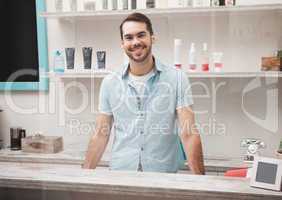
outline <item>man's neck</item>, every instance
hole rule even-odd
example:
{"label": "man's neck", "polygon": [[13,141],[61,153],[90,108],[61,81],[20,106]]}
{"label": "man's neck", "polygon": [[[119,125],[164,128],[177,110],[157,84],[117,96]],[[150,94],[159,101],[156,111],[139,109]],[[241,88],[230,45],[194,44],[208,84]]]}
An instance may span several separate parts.
{"label": "man's neck", "polygon": [[153,56],[151,56],[143,62],[141,63],[137,63],[131,60],[130,61],[130,73],[134,74],[132,75],[140,76],[144,75],[148,73],[153,69],[154,65],[154,63]]}

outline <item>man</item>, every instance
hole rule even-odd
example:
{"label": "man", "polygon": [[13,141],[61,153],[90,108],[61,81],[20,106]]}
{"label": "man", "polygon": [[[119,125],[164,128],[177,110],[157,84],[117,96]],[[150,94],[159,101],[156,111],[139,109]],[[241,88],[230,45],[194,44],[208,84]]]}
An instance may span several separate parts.
{"label": "man", "polygon": [[[83,166],[85,168],[95,168],[100,160],[108,142],[113,121],[114,123],[114,141],[112,149],[112,156],[110,166],[111,170],[133,170],[137,171],[176,172],[178,168],[179,143],[178,139],[180,138],[187,156],[190,169],[196,174],[204,174],[202,148],[200,136],[195,126],[194,114],[191,108],[192,100],[189,82],[184,72],[173,68],[165,66],[152,56],[152,45],[155,40],[151,22],[146,16],[140,13],[133,13],[126,18],[120,25],[120,30],[122,47],[129,58],[129,65],[124,68],[122,72],[110,75],[103,80],[100,91],[99,104],[99,114],[96,120],[95,133],[91,139]],[[179,129],[179,133],[176,133],[175,121],[178,121]]]}

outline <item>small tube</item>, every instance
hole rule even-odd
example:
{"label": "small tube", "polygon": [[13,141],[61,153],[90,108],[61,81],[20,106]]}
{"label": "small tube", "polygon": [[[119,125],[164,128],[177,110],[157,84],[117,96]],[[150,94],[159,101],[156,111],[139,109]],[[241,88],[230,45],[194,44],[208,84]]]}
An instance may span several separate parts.
{"label": "small tube", "polygon": [[97,61],[98,69],[105,69],[106,63],[106,51],[98,51],[96,52],[97,56]]}
{"label": "small tube", "polygon": [[82,49],[83,53],[84,65],[84,69],[91,69],[92,57],[92,48],[90,47],[83,47]]}
{"label": "small tube", "polygon": [[182,59],[180,59],[181,55],[180,57],[181,52],[182,40],[180,39],[175,39],[174,42],[174,66],[177,68],[181,68],[182,66],[182,64],[180,60]]}
{"label": "small tube", "polygon": [[138,0],[131,0],[131,9],[136,9],[137,7],[137,2],[136,1]]}
{"label": "small tube", "polygon": [[223,66],[223,52],[215,52],[212,54],[213,66],[213,70],[216,72],[222,72]]}
{"label": "small tube", "polygon": [[74,69],[74,62],[75,52],[75,48],[65,48],[66,57],[67,69]]}

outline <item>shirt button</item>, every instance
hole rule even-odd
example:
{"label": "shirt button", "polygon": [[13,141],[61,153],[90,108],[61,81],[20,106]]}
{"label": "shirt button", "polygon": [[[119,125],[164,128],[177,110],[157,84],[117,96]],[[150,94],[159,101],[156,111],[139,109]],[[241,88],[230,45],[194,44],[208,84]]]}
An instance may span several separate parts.
{"label": "shirt button", "polygon": [[145,148],[141,147],[141,151],[145,150],[143,149]]}
{"label": "shirt button", "polygon": [[145,132],[141,131],[140,134],[143,134]]}

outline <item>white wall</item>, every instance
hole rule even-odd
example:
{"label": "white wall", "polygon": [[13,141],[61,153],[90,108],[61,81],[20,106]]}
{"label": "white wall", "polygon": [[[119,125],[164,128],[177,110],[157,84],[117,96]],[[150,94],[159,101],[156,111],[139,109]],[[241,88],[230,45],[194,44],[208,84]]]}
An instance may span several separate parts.
{"label": "white wall", "polygon": [[[194,41],[198,47],[204,42],[208,42],[211,51],[224,51],[224,57],[225,71],[260,71],[260,60],[262,56],[272,55],[278,48],[282,48],[281,37],[282,27],[276,12],[270,11],[239,15],[233,14],[227,15],[195,16],[180,16],[165,18],[153,18],[153,23],[157,40],[153,50],[155,55],[168,65],[173,64],[173,38],[180,38],[185,41],[182,57],[183,65],[187,66],[188,45]],[[94,120],[97,106],[100,80],[92,81],[83,79],[69,80],[64,82],[66,86],[72,82],[77,86],[69,89],[66,93],[65,104],[60,104],[59,98],[62,93],[59,89],[58,84],[55,79],[50,79],[50,91],[45,93],[31,92],[12,92],[13,100],[17,107],[22,107],[26,110],[32,108],[38,110],[29,114],[21,114],[15,111],[14,107],[8,102],[4,93],[0,93],[0,106],[5,111],[1,114],[1,135],[7,145],[9,141],[9,126],[21,126],[27,129],[28,135],[40,131],[47,135],[64,135],[65,147],[75,149],[79,152],[83,152],[87,146]],[[201,124],[210,124],[210,119],[216,120],[216,124],[225,125],[226,131],[222,134],[221,129],[214,132],[212,127],[210,133],[205,129],[201,132],[204,146],[204,153],[207,155],[239,157],[246,151],[240,147],[241,140],[248,137],[262,139],[268,147],[263,151],[264,155],[270,155],[277,149],[279,141],[282,137],[281,126],[282,107],[281,102],[281,92],[282,86],[281,82],[274,84],[274,93],[269,95],[275,95],[270,98],[270,105],[278,102],[275,92],[280,91],[279,110],[279,118],[275,118],[275,113],[271,113],[267,127],[271,127],[273,121],[277,121],[280,129],[272,131],[262,128],[260,123],[253,122],[244,112],[241,105],[242,92],[253,79],[249,78],[215,79],[206,78],[200,79],[194,78],[190,81],[196,85],[193,90],[196,111],[208,110],[207,114],[197,114],[197,121]],[[48,43],[50,68],[52,68],[52,51],[57,48],[76,47],[76,66],[82,66],[81,47],[86,46],[92,46],[95,50],[107,50],[107,67],[114,70],[123,64],[123,54],[120,47],[119,27],[122,18],[118,17],[114,20],[85,20],[72,23],[68,21],[61,21],[54,19],[48,20]],[[256,117],[263,119],[266,114],[266,87],[260,87],[246,95],[245,104],[246,110]],[[212,82],[217,85],[225,84],[218,89],[216,95],[211,93],[209,98],[196,98],[197,94],[206,94],[206,90],[199,86],[198,82],[207,86],[208,90],[212,93]],[[82,99],[90,101],[88,105],[81,113],[71,114],[66,110],[64,120],[60,111],[66,107],[73,111],[82,106]],[[77,87],[86,87],[88,92],[83,93]],[[78,129],[70,129],[70,124],[75,125],[80,124]],[[48,9],[52,9],[52,1],[47,1]],[[96,65],[95,53],[92,65]],[[214,114],[212,109],[216,104],[216,111]],[[273,82],[275,78],[266,82]],[[212,99],[216,96],[216,100]]]}

